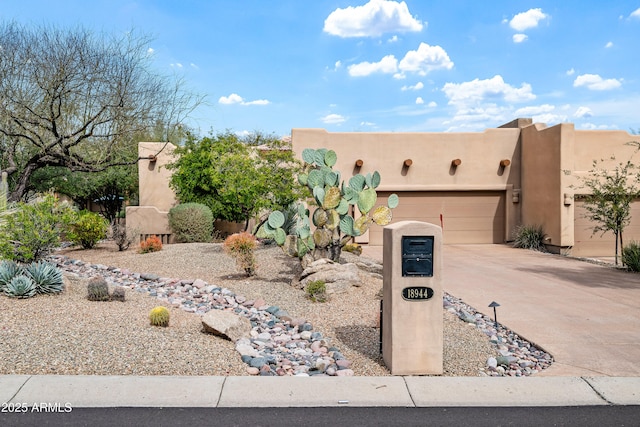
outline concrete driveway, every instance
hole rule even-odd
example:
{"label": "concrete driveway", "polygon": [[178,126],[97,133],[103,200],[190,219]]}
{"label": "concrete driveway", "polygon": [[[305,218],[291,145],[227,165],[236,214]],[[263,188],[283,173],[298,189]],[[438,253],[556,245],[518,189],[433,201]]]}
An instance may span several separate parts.
{"label": "concrete driveway", "polygon": [[[506,245],[444,245],[443,250],[443,281],[445,291],[459,298],[479,311],[493,317],[493,310],[487,307],[493,300],[500,304],[497,310],[498,321],[516,333],[554,355],[554,365],[537,375],[547,376],[640,376],[640,274],[631,273],[560,256],[513,248]],[[370,248],[364,254],[382,260],[381,251]]]}

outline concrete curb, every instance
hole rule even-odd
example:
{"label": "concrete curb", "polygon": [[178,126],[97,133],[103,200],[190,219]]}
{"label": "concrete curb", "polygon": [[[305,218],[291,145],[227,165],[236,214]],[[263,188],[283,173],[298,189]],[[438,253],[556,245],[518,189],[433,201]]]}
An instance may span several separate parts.
{"label": "concrete curb", "polygon": [[256,377],[82,376],[42,376],[9,375],[0,377],[0,402],[4,407],[11,404],[56,406],[76,408],[85,407],[348,407],[410,407],[497,406],[522,407],[555,406],[640,405],[640,377],[529,377],[525,378],[392,376],[386,377],[350,377],[340,378],[318,377]]}

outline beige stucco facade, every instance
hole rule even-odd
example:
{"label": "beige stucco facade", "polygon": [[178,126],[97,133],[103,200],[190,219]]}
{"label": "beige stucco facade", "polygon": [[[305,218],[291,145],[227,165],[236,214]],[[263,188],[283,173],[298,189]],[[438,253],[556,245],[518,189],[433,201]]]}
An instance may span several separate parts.
{"label": "beige stucco facade", "polygon": [[[443,226],[443,240],[444,244],[461,243],[502,243],[513,240],[516,225],[543,225],[549,249],[579,256],[613,256],[613,236],[591,236],[590,225],[584,226],[583,209],[575,209],[574,193],[580,193],[578,177],[586,175],[593,166],[593,160],[603,160],[601,167],[610,168],[632,156],[636,148],[625,144],[635,138],[625,131],[576,131],[573,124],[565,123],[550,127],[527,119],[518,119],[500,127],[476,133],[368,133],[328,132],[323,129],[292,129],[293,150],[299,157],[305,148],[325,148],[335,150],[339,160],[334,169],[341,170],[343,177],[358,173],[366,174],[378,170],[383,180],[378,190],[382,202],[392,191],[400,196],[400,205],[394,212],[394,221],[409,220],[423,220]],[[367,235],[357,239],[362,244],[381,244],[381,232],[372,228]],[[625,240],[640,239],[640,227],[634,221],[625,232]],[[403,198],[409,206],[402,210]],[[582,224],[576,231],[576,223]]]}
{"label": "beige stucco facade", "polygon": [[[513,240],[517,225],[543,225],[549,249],[578,256],[612,256],[614,252],[613,234],[592,235],[592,225],[585,219],[582,202],[574,196],[581,193],[579,178],[586,175],[597,159],[603,168],[613,168],[619,163],[632,158],[637,148],[627,143],[638,138],[623,131],[578,131],[571,122],[549,127],[528,119],[517,119],[500,127],[479,132],[451,133],[390,133],[328,132],[323,129],[292,129],[292,149],[299,158],[305,148],[327,148],[335,151],[339,159],[333,169],[340,171],[344,180],[357,173],[366,174],[377,170],[383,179],[377,190],[382,204],[388,195],[395,193],[400,196],[400,206],[394,210],[393,222],[416,220],[437,224],[443,228],[443,244],[470,243],[503,243]],[[169,188],[170,172],[165,166],[174,160],[173,144],[144,142],[139,144],[140,206],[127,207],[127,224],[139,229],[142,236],[157,234],[170,243],[171,237],[167,216],[169,209],[176,204],[175,193]],[[640,201],[632,207],[633,216],[631,224],[625,231],[625,241],[640,240]],[[374,226],[364,235],[355,239],[359,244],[382,245],[382,228]]]}

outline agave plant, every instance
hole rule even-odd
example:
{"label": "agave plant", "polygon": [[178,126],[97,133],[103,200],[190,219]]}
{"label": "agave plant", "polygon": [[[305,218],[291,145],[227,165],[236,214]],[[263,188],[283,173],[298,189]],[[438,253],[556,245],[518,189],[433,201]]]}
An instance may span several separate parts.
{"label": "agave plant", "polygon": [[15,277],[19,275],[23,274],[23,268],[18,264],[14,261],[10,260],[4,260],[0,262],[0,291],[3,291],[10,281]]}
{"label": "agave plant", "polygon": [[10,297],[15,298],[28,298],[33,297],[36,293],[36,286],[32,279],[26,275],[22,274],[21,275],[15,276],[6,286],[4,290],[5,294]]}
{"label": "agave plant", "polygon": [[[263,232],[274,239],[288,254],[302,258],[311,253],[314,259],[329,258],[335,261],[339,259],[341,248],[354,237],[364,234],[373,223],[383,226],[389,224],[392,218],[392,209],[397,207],[399,201],[396,193],[389,196],[387,206],[382,205],[376,206],[377,196],[376,188],[380,185],[381,176],[377,171],[366,175],[358,174],[351,177],[347,183],[341,180],[340,172],[333,171],[332,167],[336,164],[337,156],[333,150],[321,149],[316,150],[308,148],[303,151],[304,171],[298,178],[300,183],[307,186],[311,190],[317,207],[313,213],[302,204],[298,205],[297,223],[292,233],[284,228],[285,216],[280,210],[272,212],[263,227]],[[360,215],[356,218],[350,213],[357,208]],[[312,233],[311,223],[316,227]]]}
{"label": "agave plant", "polygon": [[38,262],[33,262],[25,267],[25,271],[33,280],[36,286],[36,292],[39,294],[49,294],[62,292],[64,288],[63,276],[61,270],[52,264],[44,261],[40,261]]}

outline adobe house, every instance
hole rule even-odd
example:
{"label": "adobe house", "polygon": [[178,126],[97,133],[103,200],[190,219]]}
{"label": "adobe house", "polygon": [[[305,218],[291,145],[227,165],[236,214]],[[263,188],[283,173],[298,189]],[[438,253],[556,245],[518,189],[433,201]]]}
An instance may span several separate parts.
{"label": "adobe house", "polygon": [[[292,129],[292,148],[299,156],[305,148],[327,148],[337,152],[338,161],[334,168],[347,177],[351,174],[379,171],[382,179],[378,192],[381,203],[392,193],[398,194],[401,203],[393,212],[393,222],[410,219],[442,225],[444,244],[466,244],[503,243],[513,240],[514,229],[519,225],[542,225],[547,236],[546,244],[551,251],[579,256],[614,256],[614,234],[592,235],[592,227],[584,217],[583,203],[580,199],[579,178],[592,169],[594,160],[607,159],[601,166],[610,168],[631,158],[636,148],[625,144],[636,137],[624,131],[579,131],[569,122],[550,127],[540,123],[532,124],[532,119],[517,119],[500,127],[476,133],[372,133],[328,132],[323,129]],[[634,204],[631,225],[624,231],[625,242],[640,238],[640,201]],[[366,234],[355,239],[360,244],[382,245],[382,227],[372,226]],[[613,154],[617,160],[609,160]]]}
{"label": "adobe house", "polygon": [[[514,229],[519,225],[542,225],[547,236],[546,244],[551,251],[585,257],[614,256],[614,236],[610,233],[592,235],[591,225],[585,218],[578,177],[586,175],[593,165],[593,161],[603,159],[602,167],[612,168],[630,158],[636,149],[626,143],[638,138],[623,131],[575,130],[573,123],[565,123],[550,127],[525,118],[482,132],[448,133],[388,133],[328,132],[323,129],[292,129],[292,148],[299,158],[305,148],[325,148],[334,150],[339,158],[334,168],[342,173],[343,179],[358,173],[380,172],[383,181],[377,191],[380,204],[392,193],[398,194],[401,203],[393,212],[393,222],[411,219],[437,224],[443,226],[443,244],[464,244],[503,243],[513,240]],[[140,206],[127,207],[127,224],[140,230],[142,237],[156,233],[166,242],[171,242],[171,232],[168,226],[167,212],[176,202],[174,194],[168,185],[171,173],[164,166],[173,160],[172,144],[143,142],[139,144],[139,156],[149,158],[139,162]],[[640,200],[633,205],[631,225],[624,232],[625,241],[640,240]],[[382,228],[374,225],[365,235],[355,238],[359,244],[382,245]]]}

